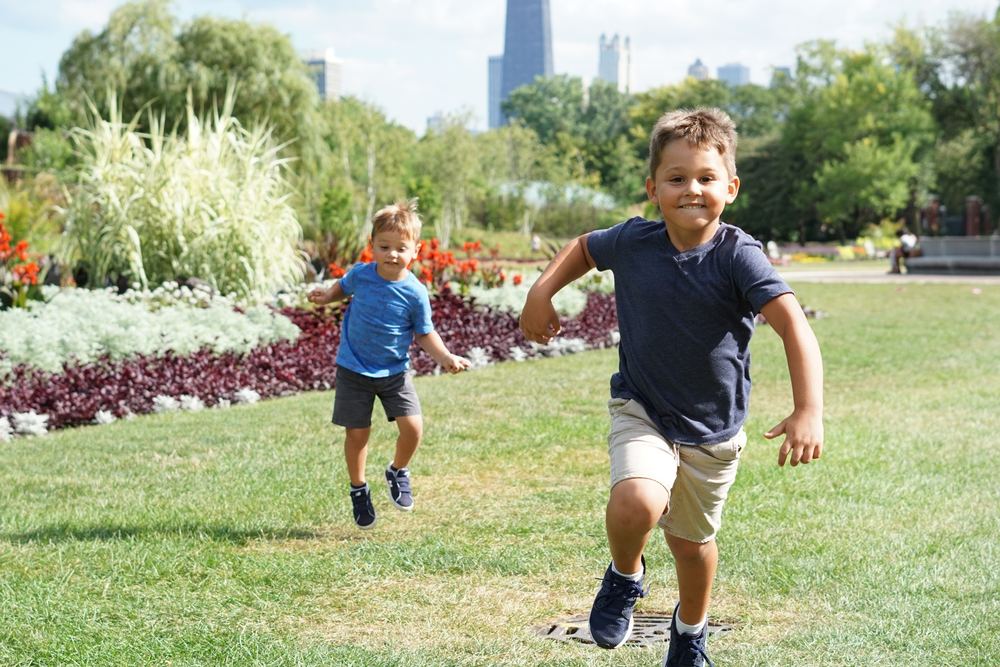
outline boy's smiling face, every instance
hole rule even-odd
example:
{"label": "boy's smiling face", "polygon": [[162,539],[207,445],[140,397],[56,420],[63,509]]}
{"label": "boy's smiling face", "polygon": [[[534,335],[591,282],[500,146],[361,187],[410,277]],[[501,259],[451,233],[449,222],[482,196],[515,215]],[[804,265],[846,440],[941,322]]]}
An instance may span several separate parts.
{"label": "boy's smiling face", "polygon": [[408,266],[417,257],[417,240],[406,237],[397,231],[381,231],[372,237],[372,251],[378,274],[383,278],[390,281],[395,281],[404,277]]}
{"label": "boy's smiling face", "polygon": [[726,205],[734,202],[739,188],[739,178],[729,175],[724,158],[716,148],[695,146],[683,139],[677,139],[666,144],[662,150],[654,178],[647,178],[646,189],[650,200],[656,202],[666,223],[669,237],[679,250],[687,250],[710,240],[718,228],[720,217]]}

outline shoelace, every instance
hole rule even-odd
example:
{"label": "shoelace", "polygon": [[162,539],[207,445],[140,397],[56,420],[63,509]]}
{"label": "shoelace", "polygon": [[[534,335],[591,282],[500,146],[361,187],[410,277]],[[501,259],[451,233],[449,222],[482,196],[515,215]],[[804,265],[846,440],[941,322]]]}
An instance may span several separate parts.
{"label": "shoelace", "polygon": [[684,645],[680,648],[679,661],[681,665],[694,665],[696,658],[701,657],[709,667],[714,667],[714,664],[709,657],[707,653],[702,639],[703,635],[695,636],[679,634],[677,636],[684,641]]}
{"label": "shoelace", "polygon": [[[605,582],[609,584],[607,591],[599,594],[596,603],[602,607],[607,606],[616,600],[633,605],[637,599],[645,596],[648,591],[648,587],[643,588],[640,582],[628,579],[620,580],[614,576],[614,573],[608,572],[600,581]],[[602,592],[605,588],[602,586]]]}

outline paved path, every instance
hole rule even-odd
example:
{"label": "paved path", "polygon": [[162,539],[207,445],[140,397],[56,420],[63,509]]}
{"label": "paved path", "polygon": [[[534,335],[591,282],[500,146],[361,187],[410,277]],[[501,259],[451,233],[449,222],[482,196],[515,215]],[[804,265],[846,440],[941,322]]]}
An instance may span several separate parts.
{"label": "paved path", "polygon": [[783,270],[779,268],[779,272],[784,279],[789,282],[830,282],[853,283],[885,283],[908,284],[944,283],[990,285],[1000,285],[1000,275],[965,275],[907,274],[889,274],[882,270],[825,270],[821,269]]}

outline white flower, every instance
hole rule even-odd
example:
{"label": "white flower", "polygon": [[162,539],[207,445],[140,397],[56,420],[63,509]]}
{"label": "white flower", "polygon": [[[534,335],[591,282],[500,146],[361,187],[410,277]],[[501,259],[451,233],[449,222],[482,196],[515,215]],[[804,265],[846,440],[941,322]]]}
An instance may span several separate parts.
{"label": "white flower", "polygon": [[246,404],[254,404],[260,400],[260,394],[253,389],[245,387],[236,392],[233,398],[237,403]]}
{"label": "white flower", "polygon": [[621,338],[619,330],[614,330],[609,333],[609,339],[612,346],[620,344],[620,338]]}
{"label": "white flower", "polygon": [[0,442],[8,442],[12,440],[13,436],[13,430],[7,417],[0,417]]}
{"label": "white flower", "polygon": [[112,412],[105,410],[99,410],[95,415],[93,422],[98,425],[109,424],[117,420]]}
{"label": "white flower", "polygon": [[205,407],[203,402],[199,397],[188,395],[183,395],[179,397],[180,410],[189,411],[202,411]]}
{"label": "white flower", "polygon": [[489,353],[484,348],[478,347],[473,347],[467,351],[465,356],[468,358],[471,364],[471,369],[475,369],[485,367],[491,365],[492,363]]}
{"label": "white flower", "polygon": [[44,414],[37,414],[34,410],[24,413],[12,413],[14,431],[20,435],[26,435],[41,436],[47,434],[47,427],[48,415]]}
{"label": "white flower", "polygon": [[153,398],[153,411],[157,413],[164,413],[178,410],[180,406],[179,402],[173,397],[163,395],[159,395]]}
{"label": "white flower", "polygon": [[525,361],[528,357],[527,352],[523,348],[516,346],[509,348],[510,357],[513,361],[517,362],[521,362]]}
{"label": "white flower", "polygon": [[227,408],[231,406],[231,400],[224,398],[219,398],[214,406],[217,408]]}

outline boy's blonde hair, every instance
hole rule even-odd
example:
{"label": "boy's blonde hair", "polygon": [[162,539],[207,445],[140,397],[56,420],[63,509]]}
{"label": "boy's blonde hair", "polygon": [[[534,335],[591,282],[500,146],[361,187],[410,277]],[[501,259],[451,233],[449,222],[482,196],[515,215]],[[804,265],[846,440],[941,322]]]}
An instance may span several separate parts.
{"label": "boy's blonde hair", "polygon": [[730,178],[736,177],[735,155],[737,143],[737,134],[735,125],[730,116],[720,109],[712,107],[701,107],[693,109],[681,109],[665,113],[656,122],[651,133],[649,159],[650,178],[655,179],[657,169],[660,163],[662,151],[667,144],[677,139],[686,139],[692,146],[717,149],[724,161]]}
{"label": "boy's blonde hair", "polygon": [[402,200],[382,208],[375,213],[372,220],[372,237],[384,231],[396,232],[405,238],[415,241],[419,240],[421,231],[422,223],[417,211],[417,198]]}

